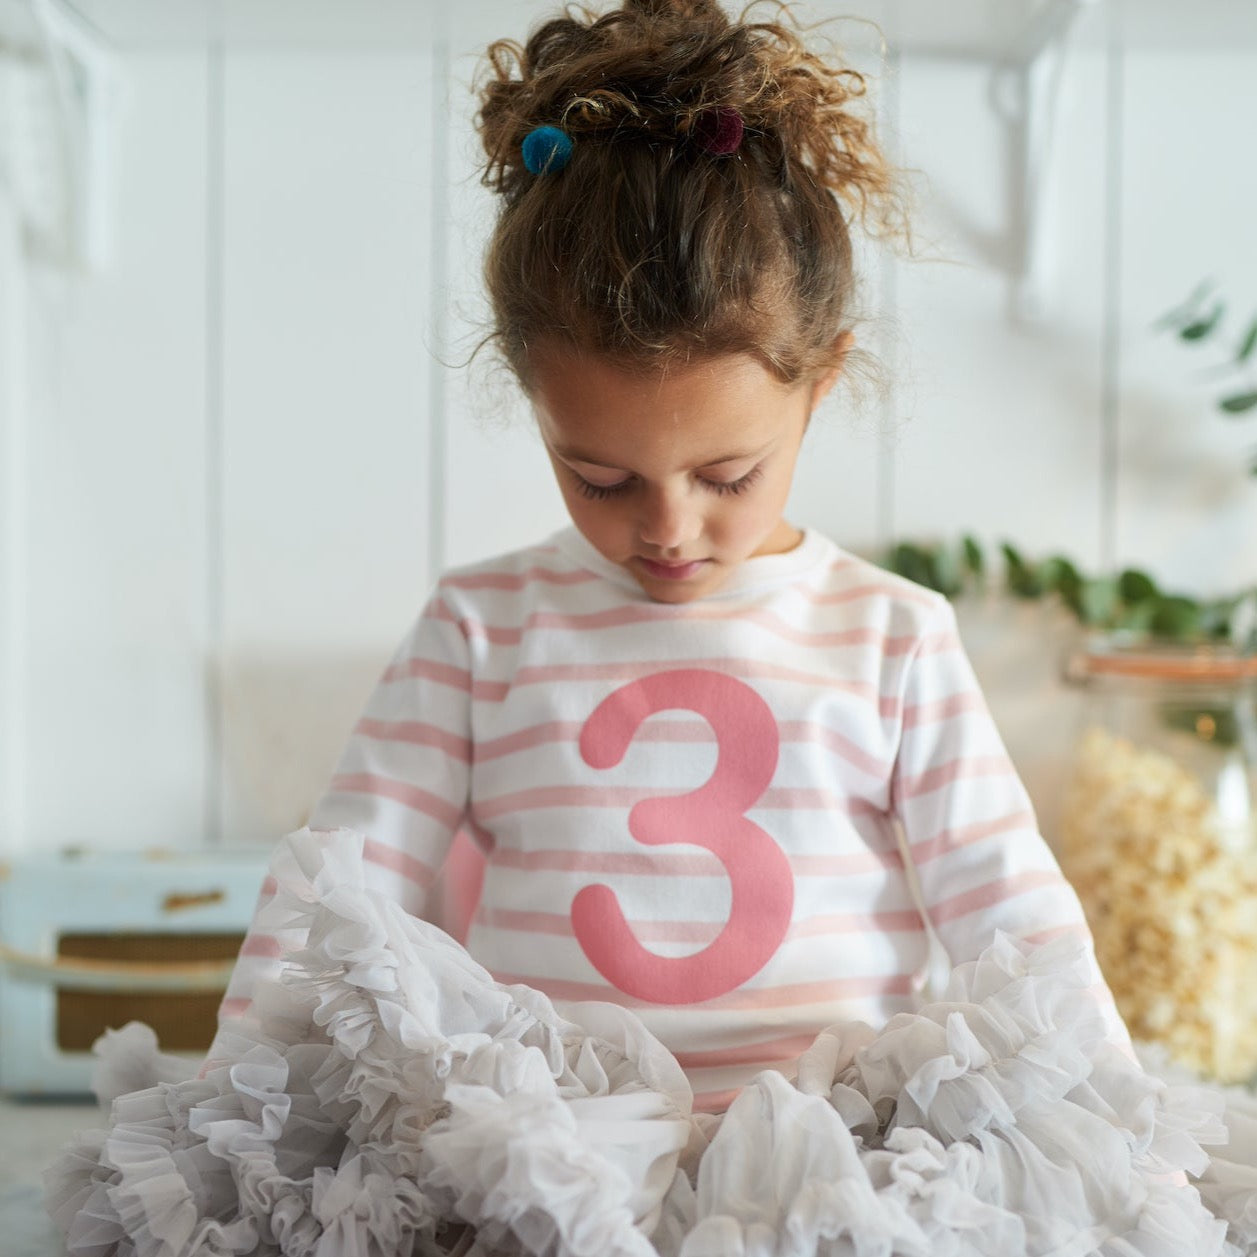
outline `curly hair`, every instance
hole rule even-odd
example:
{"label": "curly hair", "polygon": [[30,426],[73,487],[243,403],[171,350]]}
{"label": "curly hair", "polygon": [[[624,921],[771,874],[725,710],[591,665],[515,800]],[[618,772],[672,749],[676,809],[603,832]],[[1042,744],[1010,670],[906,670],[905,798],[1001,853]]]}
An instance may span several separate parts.
{"label": "curly hair", "polygon": [[[627,368],[656,368],[697,357],[743,352],[754,355],[783,382],[794,383],[838,363],[837,339],[850,323],[854,284],[849,216],[877,236],[907,234],[899,181],[875,143],[872,126],[857,107],[866,90],[865,76],[810,52],[787,5],[774,2],[773,22],[730,18],[715,0],[623,0],[622,7],[600,15],[576,4],[536,28],[523,45],[503,39],[490,45],[477,122],[487,159],[482,181],[503,198],[484,264],[494,323],[490,337],[525,388],[529,389],[529,345],[548,340],[609,357]],[[572,159],[560,173],[535,175],[525,169],[520,146],[529,132],[545,123],[560,126],[573,138]],[[745,126],[742,142],[733,156],[713,157],[694,138],[703,113],[716,107],[737,109]]]}

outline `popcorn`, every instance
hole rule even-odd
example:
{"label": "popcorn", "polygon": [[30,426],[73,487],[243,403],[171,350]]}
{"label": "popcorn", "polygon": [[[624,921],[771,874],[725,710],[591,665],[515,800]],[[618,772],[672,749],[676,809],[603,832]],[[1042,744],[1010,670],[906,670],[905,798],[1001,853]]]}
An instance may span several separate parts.
{"label": "popcorn", "polygon": [[1143,748],[1096,727],[1081,741],[1061,823],[1062,865],[1078,893],[1094,937],[1098,962],[1134,1039],[1160,1043],[1177,1062],[1224,1082],[1245,1082],[1257,1074],[1257,839],[1247,819],[1241,829],[1224,823],[1213,800],[1197,778],[1166,753]]}

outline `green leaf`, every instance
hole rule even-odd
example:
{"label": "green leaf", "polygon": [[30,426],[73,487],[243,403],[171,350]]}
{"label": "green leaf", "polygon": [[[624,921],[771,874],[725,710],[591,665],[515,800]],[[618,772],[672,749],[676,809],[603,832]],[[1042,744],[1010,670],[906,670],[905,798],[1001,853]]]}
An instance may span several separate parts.
{"label": "green leaf", "polygon": [[962,539],[962,545],[965,565],[970,573],[981,582],[985,572],[985,561],[983,552],[977,540],[971,535],[965,535]]}
{"label": "green leaf", "polygon": [[1189,341],[1199,341],[1209,336],[1217,327],[1225,310],[1225,303],[1219,300],[1208,314],[1200,319],[1192,321],[1180,329],[1179,335],[1182,340]]}
{"label": "green leaf", "polygon": [[1200,625],[1202,633],[1208,637],[1220,640],[1230,639],[1231,629],[1231,618],[1237,600],[1224,598],[1211,600],[1200,604]]}
{"label": "green leaf", "polygon": [[933,588],[933,566],[930,555],[922,547],[908,543],[899,543],[891,553],[889,565],[893,572],[913,582]]}
{"label": "green leaf", "polygon": [[959,555],[948,545],[939,548],[934,557],[935,588],[950,598],[960,592],[963,585]]}
{"label": "green leaf", "polygon": [[1257,390],[1246,393],[1235,395],[1224,399],[1219,402],[1220,409],[1231,414],[1241,414],[1257,406]]}
{"label": "green leaf", "polygon": [[1082,578],[1077,568],[1068,558],[1055,554],[1039,565],[1038,574],[1041,585],[1046,592],[1056,592],[1068,605],[1073,605],[1076,601]]}
{"label": "green leaf", "polygon": [[1237,348],[1235,362],[1240,363],[1247,361],[1257,347],[1257,317],[1254,317],[1250,327]]}
{"label": "green leaf", "polygon": [[1159,591],[1153,579],[1143,571],[1136,569],[1125,569],[1118,578],[1118,591],[1122,600],[1127,603],[1137,603],[1157,596]]}
{"label": "green leaf", "polygon": [[1153,632],[1163,636],[1179,640],[1198,637],[1201,631],[1201,608],[1193,599],[1176,596],[1165,596],[1156,600],[1150,628]]}
{"label": "green leaf", "polygon": [[1149,631],[1152,627],[1157,606],[1156,600],[1151,599],[1124,607],[1116,617],[1114,627],[1119,629],[1141,633]]}
{"label": "green leaf", "polygon": [[1081,622],[1083,618],[1082,591],[1085,582],[1081,577],[1077,585],[1061,589],[1059,593],[1063,602],[1075,615]]}
{"label": "green leaf", "polygon": [[1215,282],[1211,279],[1205,279],[1199,283],[1186,300],[1161,316],[1153,323],[1153,330],[1163,330],[1173,327],[1179,327],[1189,321],[1204,299],[1212,289]]}
{"label": "green leaf", "polygon": [[1007,587],[1011,593],[1022,598],[1035,598],[1041,595],[1043,588],[1034,567],[1027,563],[1016,549],[1010,543],[1003,543],[1001,548],[1006,562],[1005,578]]}
{"label": "green leaf", "polygon": [[1079,607],[1083,623],[1089,626],[1105,625],[1115,613],[1118,603],[1117,582],[1109,578],[1091,578],[1083,581],[1079,591]]}

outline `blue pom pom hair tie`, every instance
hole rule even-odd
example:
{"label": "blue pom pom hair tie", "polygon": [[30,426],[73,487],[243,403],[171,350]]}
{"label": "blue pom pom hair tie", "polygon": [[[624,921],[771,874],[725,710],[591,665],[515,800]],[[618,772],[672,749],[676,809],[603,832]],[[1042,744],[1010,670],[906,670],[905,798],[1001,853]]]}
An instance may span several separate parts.
{"label": "blue pom pom hair tie", "polygon": [[535,175],[558,173],[567,165],[572,155],[573,142],[570,136],[559,128],[549,124],[534,129],[524,139],[521,145],[523,160],[528,171]]}

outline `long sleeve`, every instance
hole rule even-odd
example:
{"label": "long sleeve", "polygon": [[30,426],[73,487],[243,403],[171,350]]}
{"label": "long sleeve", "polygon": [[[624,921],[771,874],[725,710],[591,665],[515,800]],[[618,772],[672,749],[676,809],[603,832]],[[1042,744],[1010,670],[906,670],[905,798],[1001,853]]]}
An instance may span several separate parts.
{"label": "long sleeve", "polygon": [[[398,648],[377,685],[342,754],[328,788],[310,815],[309,828],[316,831],[351,830],[365,837],[363,859],[365,884],[398,902],[413,915],[428,915],[430,890],[467,809],[471,755],[470,726],[472,679],[467,639],[437,591]],[[269,921],[267,908],[274,890],[274,876],[267,876],[219,1014],[220,1021],[247,1014],[257,982],[280,971],[283,954],[301,941]]]}
{"label": "long sleeve", "polygon": [[[1039,831],[1030,799],[1006,751],[962,646],[950,604],[941,603],[924,631],[903,677],[901,738],[892,781],[892,799],[930,924],[954,965],[976,958],[998,929],[1028,942],[1042,942],[1063,933],[1076,933],[1090,943],[1090,933],[1077,897]],[[1096,966],[1096,993],[1105,1004],[1115,1041],[1126,1044],[1127,1036]]]}

